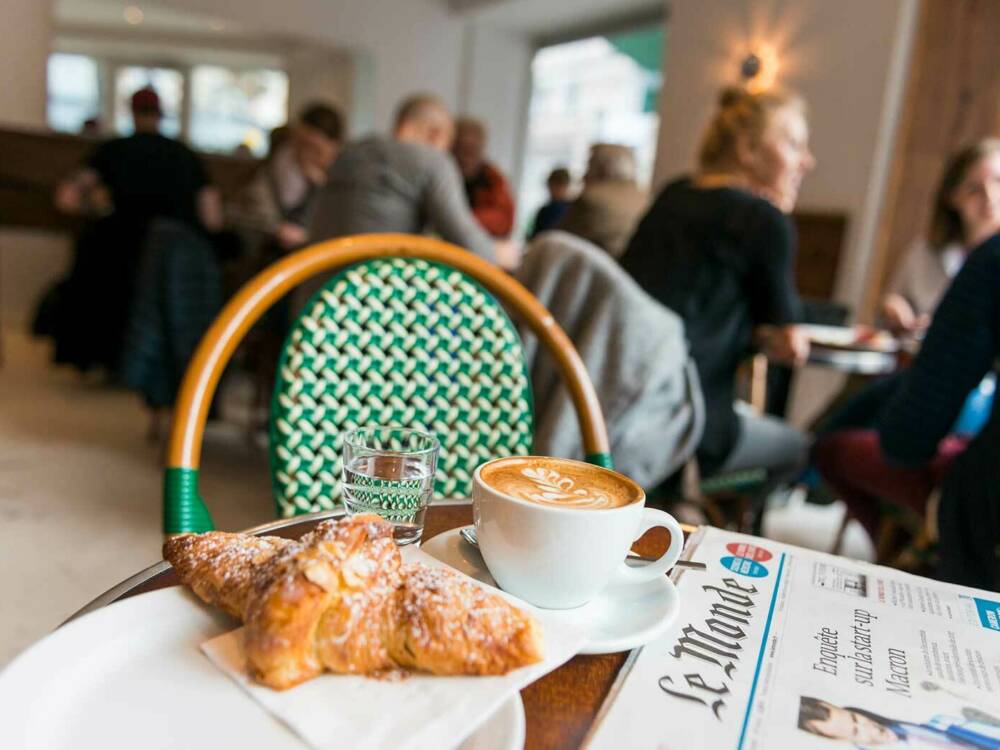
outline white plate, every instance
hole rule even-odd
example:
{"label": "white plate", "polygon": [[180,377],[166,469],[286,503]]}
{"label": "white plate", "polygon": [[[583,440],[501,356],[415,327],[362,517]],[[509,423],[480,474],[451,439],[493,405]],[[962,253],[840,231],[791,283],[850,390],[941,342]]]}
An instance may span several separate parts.
{"label": "white plate", "polygon": [[882,330],[875,330],[862,326],[833,326],[813,324],[800,324],[800,328],[805,331],[811,343],[818,346],[845,349],[886,353],[896,353],[899,349],[899,343],[889,332]]}
{"label": "white plate", "polygon": [[[679,608],[679,596],[673,582],[665,576],[638,584],[610,586],[589,603],[576,609],[555,611],[568,622],[584,630],[588,637],[588,644],[579,652],[585,654],[602,654],[626,651],[648,643],[666,631],[676,616]],[[478,550],[463,540],[459,528],[438,535],[422,543],[421,550],[473,578],[492,586],[497,585],[488,570]]]}
{"label": "white plate", "polygon": [[[76,619],[31,647],[0,673],[0,747],[22,750],[127,749],[265,747],[271,750],[302,750],[304,743],[253,701],[199,651],[200,644],[239,625],[234,620],[202,604],[184,588],[174,587],[136,596]],[[520,750],[524,744],[525,720],[520,695],[515,695],[460,747],[464,750]]]}

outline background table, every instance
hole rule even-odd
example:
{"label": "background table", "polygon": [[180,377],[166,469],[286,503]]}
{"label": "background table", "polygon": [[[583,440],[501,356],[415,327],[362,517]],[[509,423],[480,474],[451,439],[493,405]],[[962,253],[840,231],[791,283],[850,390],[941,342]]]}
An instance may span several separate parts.
{"label": "background table", "polygon": [[[533,683],[521,691],[527,722],[525,748],[532,750],[544,748],[577,748],[589,730],[628,656],[627,652],[613,654],[590,656],[578,655],[558,669]],[[119,584],[78,611],[67,622],[96,609],[135,595],[180,584],[169,563],[160,562]],[[433,505],[427,513],[424,540],[440,533],[472,522],[471,503],[464,503]],[[311,530],[322,520],[342,516],[342,509],[275,522],[251,529],[250,533],[296,538]],[[668,545],[669,535],[664,528],[657,528],[646,534],[633,548],[640,554],[654,556],[661,555]]]}

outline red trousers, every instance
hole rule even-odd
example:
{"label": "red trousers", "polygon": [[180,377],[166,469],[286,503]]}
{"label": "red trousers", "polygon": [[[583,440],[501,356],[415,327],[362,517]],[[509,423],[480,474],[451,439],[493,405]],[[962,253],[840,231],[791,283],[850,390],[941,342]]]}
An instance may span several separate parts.
{"label": "red trousers", "polygon": [[954,460],[967,446],[970,438],[950,434],[939,443],[937,452],[929,462],[919,467],[905,467],[889,462],[882,451],[877,430],[870,429],[846,429],[834,432],[820,439],[813,447],[813,460],[824,480],[847,505],[850,514],[862,524],[872,538],[876,540],[880,518],[880,501],[911,509],[923,517],[927,500],[935,487],[939,485]]}

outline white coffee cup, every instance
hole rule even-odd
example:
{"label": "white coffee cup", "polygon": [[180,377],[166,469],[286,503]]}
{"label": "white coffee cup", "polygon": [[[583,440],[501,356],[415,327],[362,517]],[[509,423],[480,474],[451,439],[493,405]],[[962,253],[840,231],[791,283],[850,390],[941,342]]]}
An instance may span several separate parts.
{"label": "white coffee cup", "polygon": [[[584,605],[610,584],[639,583],[662,576],[677,562],[683,547],[683,534],[677,521],[665,512],[644,507],[646,493],[633,480],[610,470],[567,459],[536,457],[510,457],[487,462],[475,470],[473,482],[473,512],[480,550],[489,571],[502,589],[540,607],[554,609],[567,609]],[[556,469],[553,481],[559,484],[560,490],[531,496],[535,501],[500,491],[482,480],[483,470],[503,462],[507,469],[516,466],[530,467],[539,460]],[[580,482],[557,478],[568,473],[617,483],[628,496],[630,502],[616,507],[593,507],[574,503],[574,497],[588,488],[574,486]],[[628,567],[625,558],[634,541],[653,527],[665,527],[670,533],[670,546],[663,555],[643,567]],[[564,489],[567,502],[559,502]],[[525,464],[514,464],[520,458]],[[598,476],[589,472],[605,472]]]}

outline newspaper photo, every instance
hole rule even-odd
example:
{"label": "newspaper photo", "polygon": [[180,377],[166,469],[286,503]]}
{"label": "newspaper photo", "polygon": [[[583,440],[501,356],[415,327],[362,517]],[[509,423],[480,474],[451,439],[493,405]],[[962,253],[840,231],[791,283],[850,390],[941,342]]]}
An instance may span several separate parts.
{"label": "newspaper photo", "polygon": [[686,571],[675,574],[681,603],[679,614],[665,635],[636,652],[623,671],[586,745],[593,750],[621,750],[625,748],[843,749],[854,748],[1000,748],[1000,595],[922,578],[891,569],[712,528],[702,528],[689,540],[687,557],[707,564],[708,572]]}

